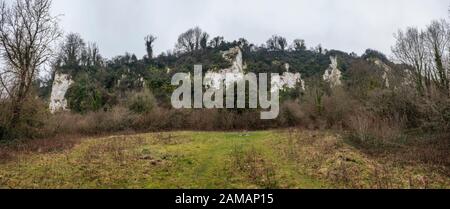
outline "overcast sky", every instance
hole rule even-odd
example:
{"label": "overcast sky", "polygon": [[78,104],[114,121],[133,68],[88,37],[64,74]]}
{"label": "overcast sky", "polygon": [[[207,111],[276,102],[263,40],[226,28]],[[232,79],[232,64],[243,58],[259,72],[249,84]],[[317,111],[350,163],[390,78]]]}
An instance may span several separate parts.
{"label": "overcast sky", "polygon": [[61,18],[64,31],[80,33],[86,41],[94,41],[99,45],[102,55],[110,57],[130,52],[142,57],[145,53],[144,38],[145,34],[155,34],[158,38],[154,48],[157,53],[173,49],[177,38],[179,34],[194,26],[199,26],[213,37],[219,35],[224,36],[226,40],[233,40],[244,37],[253,43],[262,44],[273,34],[278,34],[287,38],[289,42],[296,38],[305,39],[308,47],[314,47],[320,43],[327,49],[337,49],[349,52],[363,53],[366,48],[373,48],[390,55],[390,46],[394,43],[393,35],[398,29],[410,26],[417,26],[422,27],[428,24],[431,20],[448,17],[449,0],[292,0],[53,0],[53,13],[58,14],[64,14]]}

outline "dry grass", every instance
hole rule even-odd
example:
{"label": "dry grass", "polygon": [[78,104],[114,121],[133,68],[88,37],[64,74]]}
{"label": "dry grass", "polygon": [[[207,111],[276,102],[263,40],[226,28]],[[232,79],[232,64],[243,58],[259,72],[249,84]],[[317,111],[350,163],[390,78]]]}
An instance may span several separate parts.
{"label": "dry grass", "polygon": [[[293,162],[297,164],[298,168],[305,171],[309,175],[329,181],[338,187],[351,188],[378,188],[382,189],[401,188],[448,188],[450,184],[448,169],[448,164],[450,160],[448,151],[441,150],[440,154],[437,154],[435,148],[430,145],[426,146],[423,144],[408,145],[404,143],[402,147],[379,149],[375,149],[370,145],[368,149],[364,149],[341,137],[332,133],[320,132],[313,132],[294,130],[290,130],[286,139],[287,143],[280,142],[274,145],[281,155]],[[430,153],[422,152],[415,152],[415,147],[427,147]],[[422,154],[431,157],[440,161],[424,161]]]}
{"label": "dry grass", "polygon": [[243,173],[249,181],[264,188],[278,188],[278,183],[276,177],[276,169],[274,163],[265,157],[263,153],[253,147],[246,149],[241,146],[235,146],[230,154],[231,164],[231,169],[228,169],[232,176],[234,172],[239,172]]}

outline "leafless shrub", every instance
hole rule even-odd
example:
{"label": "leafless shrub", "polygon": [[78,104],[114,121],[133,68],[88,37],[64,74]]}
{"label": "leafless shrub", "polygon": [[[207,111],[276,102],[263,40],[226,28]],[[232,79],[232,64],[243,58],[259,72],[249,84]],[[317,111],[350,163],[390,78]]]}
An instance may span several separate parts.
{"label": "leafless shrub", "polygon": [[332,91],[334,92],[329,96],[324,97],[323,102],[324,108],[322,113],[324,117],[327,122],[327,127],[342,130],[345,126],[345,121],[348,115],[352,114],[354,109],[360,105],[352,98],[341,88],[338,88]]}
{"label": "leafless shrub", "polygon": [[33,96],[29,96],[23,101],[22,105],[23,109],[21,112],[21,117],[17,120],[14,129],[11,125],[11,120],[12,116],[10,112],[11,104],[9,100],[2,101],[2,107],[0,107],[0,141],[8,139],[31,139],[42,138],[50,135],[49,131],[46,127],[47,118],[51,115],[48,111],[46,104],[41,100]]}
{"label": "leafless shrub", "polygon": [[301,126],[305,127],[309,125],[308,124],[312,123],[305,112],[305,108],[299,102],[295,101],[287,101],[283,103],[282,102],[281,110],[280,119],[284,125],[292,127],[293,126]]}
{"label": "leafless shrub", "polygon": [[60,113],[55,115],[51,117],[48,126],[49,128],[53,128],[54,134],[74,134],[89,135],[125,131],[130,129],[130,125],[134,119],[135,115],[131,113],[124,108],[117,107],[108,112],[92,112],[85,115],[74,114],[70,113]]}
{"label": "leafless shrub", "polygon": [[348,117],[349,119],[347,125],[352,132],[354,137],[361,142],[368,142],[379,141],[376,143],[388,143],[393,141],[397,139],[402,136],[402,121],[398,119],[382,118],[375,116],[368,112],[360,110]]}

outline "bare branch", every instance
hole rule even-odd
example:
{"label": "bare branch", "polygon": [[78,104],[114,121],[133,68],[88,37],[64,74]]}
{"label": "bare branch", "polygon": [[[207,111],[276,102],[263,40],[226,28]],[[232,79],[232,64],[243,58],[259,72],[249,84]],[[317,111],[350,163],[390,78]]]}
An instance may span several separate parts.
{"label": "bare branch", "polygon": [[[58,19],[50,14],[51,0],[16,0],[10,5],[6,4],[4,0],[0,2],[0,56],[7,67],[1,70],[1,84],[7,92],[13,103],[13,120],[12,125],[20,116],[22,103],[29,93],[32,83],[38,74],[41,67],[49,61],[54,55],[53,44],[61,35],[58,25]],[[4,81],[6,77],[10,81]]]}

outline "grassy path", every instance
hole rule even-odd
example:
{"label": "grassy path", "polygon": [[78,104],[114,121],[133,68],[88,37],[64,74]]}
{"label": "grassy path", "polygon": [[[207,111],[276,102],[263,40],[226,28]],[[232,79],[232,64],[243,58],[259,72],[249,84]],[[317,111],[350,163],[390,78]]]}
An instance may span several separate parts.
{"label": "grassy path", "polygon": [[[270,132],[255,132],[250,134],[236,133],[184,133],[177,137],[191,138],[190,143],[165,146],[166,153],[171,153],[177,155],[176,164],[173,166],[163,167],[155,173],[157,177],[150,183],[149,188],[176,188],[180,187],[185,188],[249,188],[276,187],[285,186],[291,188],[294,186],[300,188],[315,188],[323,186],[323,184],[304,177],[296,171],[294,166],[290,166],[276,155],[273,150],[267,142],[273,139],[274,135]],[[252,158],[252,155],[259,155],[268,163],[256,162],[243,162],[249,164],[255,164],[256,169],[248,169],[237,166],[235,161],[240,160],[246,160],[238,158]],[[265,185],[266,179],[257,179],[260,178],[269,178],[263,170],[270,169],[274,172],[271,180],[277,182],[271,185]],[[287,181],[297,180],[296,185],[290,185]],[[161,149],[163,145],[158,145],[152,148]],[[255,172],[252,177],[252,172]]]}

